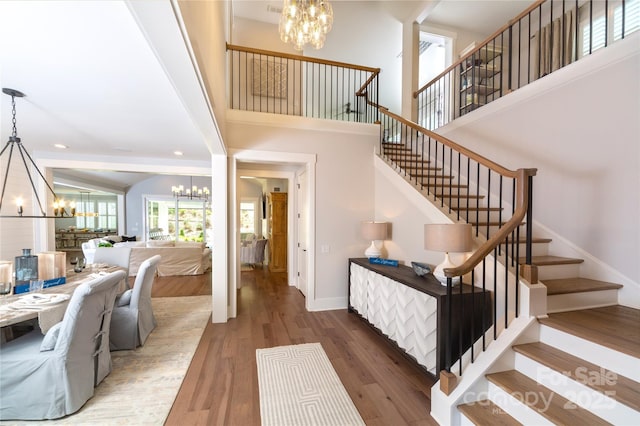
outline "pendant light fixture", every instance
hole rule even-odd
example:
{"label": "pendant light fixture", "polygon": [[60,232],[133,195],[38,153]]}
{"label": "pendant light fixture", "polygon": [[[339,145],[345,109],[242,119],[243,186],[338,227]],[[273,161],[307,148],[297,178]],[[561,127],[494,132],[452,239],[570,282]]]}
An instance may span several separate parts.
{"label": "pendant light fixture", "polygon": [[[75,211],[75,216],[86,217],[98,217],[100,213],[88,210],[93,210],[93,206],[90,200],[90,192],[86,191],[80,191],[80,201],[81,211]],[[87,198],[86,203],[83,199],[83,194],[86,194]]]}
{"label": "pendant light fixture", "polygon": [[[16,107],[15,98],[23,98],[25,94],[15,89],[3,88],[1,92],[12,97],[12,133],[8,141],[0,153],[0,161],[5,168],[3,178],[0,196],[0,218],[49,218],[72,217],[65,209],[64,201],[57,196],[25,148],[17,134]],[[33,197],[36,201],[41,214],[25,214],[24,200],[20,194],[16,194],[15,201],[16,214],[3,214],[4,199],[7,192],[7,186],[9,175],[11,169],[14,149],[19,155],[25,170],[33,192]],[[49,192],[53,197],[54,202],[53,207],[53,215],[48,215],[38,192],[34,181],[34,177],[30,170],[29,163],[44,182]],[[6,152],[7,157],[6,164],[3,156]],[[44,199],[46,205],[46,193]],[[6,205],[4,210],[7,210]],[[12,190],[15,188],[8,188]]]}
{"label": "pendant light fixture", "polygon": [[183,198],[191,200],[196,199],[207,201],[210,193],[209,187],[204,187],[200,190],[197,186],[193,185],[193,177],[190,177],[190,186],[185,189],[183,185],[172,186],[172,195],[177,198]]}

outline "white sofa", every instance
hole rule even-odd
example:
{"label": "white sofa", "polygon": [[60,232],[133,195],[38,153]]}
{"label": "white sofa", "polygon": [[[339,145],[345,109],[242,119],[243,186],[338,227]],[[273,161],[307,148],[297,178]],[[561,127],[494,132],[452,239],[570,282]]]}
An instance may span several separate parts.
{"label": "white sofa", "polygon": [[[132,248],[129,266],[129,276],[135,276],[142,262],[155,255],[161,256],[157,269],[158,276],[193,275],[198,275],[202,274],[211,268],[211,250],[207,248],[204,243],[188,242],[165,240],[152,240],[148,241],[117,242],[113,246],[128,246]],[[88,264],[92,262],[94,253],[97,246],[102,239],[95,239],[83,244],[83,252]]]}

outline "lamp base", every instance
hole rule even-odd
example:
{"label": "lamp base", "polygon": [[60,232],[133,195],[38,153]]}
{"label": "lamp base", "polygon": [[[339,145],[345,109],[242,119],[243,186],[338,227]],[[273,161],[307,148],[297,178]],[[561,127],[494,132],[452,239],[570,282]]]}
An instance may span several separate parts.
{"label": "lamp base", "polygon": [[375,241],[372,241],[371,245],[367,248],[365,252],[365,256],[368,258],[377,258],[381,257],[381,250],[376,246]]}
{"label": "lamp base", "polygon": [[[450,261],[449,254],[445,252],[445,258],[442,263],[436,266],[433,272],[434,277],[439,280],[441,284],[445,286],[447,285],[447,278],[444,272],[444,268],[452,268],[457,266]],[[452,277],[452,285],[456,285],[461,282],[460,277]]]}

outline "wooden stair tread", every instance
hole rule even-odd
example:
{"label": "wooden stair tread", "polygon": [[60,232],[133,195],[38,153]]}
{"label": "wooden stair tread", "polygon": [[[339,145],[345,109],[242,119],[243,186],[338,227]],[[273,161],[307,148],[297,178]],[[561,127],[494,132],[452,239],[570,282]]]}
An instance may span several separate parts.
{"label": "wooden stair tread", "polygon": [[548,318],[538,318],[539,322],[544,325],[555,328],[631,356],[640,358],[640,310],[618,305],[604,307],[549,314]]}
{"label": "wooden stair tread", "polygon": [[523,425],[498,406],[488,399],[466,404],[457,405],[458,410],[464,414],[470,421],[476,425],[481,426],[490,424],[493,426],[516,426]]}
{"label": "wooden stair tread", "polygon": [[[565,398],[517,371],[513,370],[503,372],[488,374],[487,379],[527,405],[539,414],[556,424],[571,425],[569,424],[596,425],[610,425],[606,421],[586,410],[573,404]],[[523,400],[516,395],[537,395],[538,397]],[[571,407],[571,409],[565,409],[565,407]]]}
{"label": "wooden stair tread", "polygon": [[513,346],[514,350],[560,373],[575,381],[610,397],[640,412],[640,383],[602,368],[585,360],[567,353],[542,342],[537,342]]}
{"label": "wooden stair tread", "polygon": [[[450,180],[455,178],[454,176],[435,173],[434,174],[430,173],[419,173],[421,174],[415,173],[410,173],[412,177],[416,178],[420,178],[425,179],[423,178],[432,179],[445,179]],[[450,185],[445,185],[448,186]]]}
{"label": "wooden stair tread", "polygon": [[465,198],[474,199],[483,199],[486,197],[483,195],[468,194],[446,193],[435,193],[433,195],[439,198],[450,198],[457,199],[455,198],[467,199]]}
{"label": "wooden stair tread", "polygon": [[467,207],[462,206],[460,207],[452,207],[451,209],[454,211],[480,211],[484,212],[493,211],[502,211],[503,209],[504,208],[496,207],[475,207],[471,206]]}
{"label": "wooden stair tread", "polygon": [[[556,256],[532,256],[532,264],[538,266],[560,265],[577,264],[583,263],[585,261],[583,259],[562,257]],[[520,264],[524,264],[526,258],[522,257],[518,259]]]}
{"label": "wooden stair tread", "polygon": [[555,279],[542,281],[547,288],[547,295],[569,294],[573,293],[617,289],[624,287],[619,284],[597,280],[578,277],[573,278]]}
{"label": "wooden stair tread", "polygon": [[423,182],[420,184],[424,187],[431,187],[444,188],[465,189],[467,188],[467,186],[462,184],[444,183],[446,182],[436,183],[427,183]]}
{"label": "wooden stair tread", "polygon": [[[478,227],[482,227],[493,226],[493,227],[497,226],[501,226],[505,225],[508,221],[501,221],[503,222],[496,221],[492,221],[486,222],[488,221],[484,221],[476,222],[471,220],[467,222],[470,223],[474,226]],[[521,222],[519,226],[525,225],[525,222]]]}
{"label": "wooden stair tread", "polygon": [[[533,237],[532,240],[532,244],[536,244],[549,243],[553,240],[549,238],[541,238]],[[516,242],[514,243],[525,244],[526,242],[526,237],[522,236],[520,236],[517,241],[513,241],[513,239],[510,239],[509,242],[510,244]],[[507,242],[505,241],[500,244],[504,244]]]}

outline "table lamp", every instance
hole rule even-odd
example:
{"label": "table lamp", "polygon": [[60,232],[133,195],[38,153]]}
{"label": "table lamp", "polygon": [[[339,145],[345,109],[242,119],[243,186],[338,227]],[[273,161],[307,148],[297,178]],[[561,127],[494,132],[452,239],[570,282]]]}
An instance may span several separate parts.
{"label": "table lamp", "polygon": [[[426,250],[445,252],[445,259],[434,269],[433,274],[443,285],[447,285],[447,278],[444,273],[444,268],[453,268],[459,266],[450,261],[449,253],[462,253],[471,251],[473,243],[472,232],[472,225],[464,223],[457,223],[453,224],[424,224],[424,246]],[[460,282],[460,277],[452,277],[452,284],[454,285]]]}
{"label": "table lamp", "polygon": [[[376,258],[381,256],[381,252],[382,240],[388,239],[388,222],[366,221],[362,223],[362,234],[364,238],[371,241],[371,245],[366,250],[364,255],[368,258]],[[375,243],[380,240],[380,247]]]}

